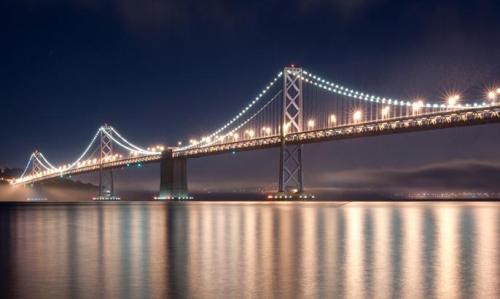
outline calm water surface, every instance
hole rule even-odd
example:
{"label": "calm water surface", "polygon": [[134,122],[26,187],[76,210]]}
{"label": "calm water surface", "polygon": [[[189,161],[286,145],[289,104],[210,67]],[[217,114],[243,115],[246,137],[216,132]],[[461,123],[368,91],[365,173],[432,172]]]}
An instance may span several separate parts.
{"label": "calm water surface", "polygon": [[113,203],[0,205],[0,296],[4,298],[305,298],[500,298],[500,203],[251,203],[235,202],[193,203]]}

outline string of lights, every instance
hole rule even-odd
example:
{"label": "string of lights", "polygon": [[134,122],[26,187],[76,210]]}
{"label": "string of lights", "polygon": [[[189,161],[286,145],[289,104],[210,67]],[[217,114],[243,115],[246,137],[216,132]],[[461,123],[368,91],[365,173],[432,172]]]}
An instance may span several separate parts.
{"label": "string of lights", "polygon": [[[432,122],[437,125],[441,121],[439,113],[447,113],[446,121],[452,122],[456,119],[467,120],[474,109],[488,107],[476,117],[487,117],[492,110],[499,109],[495,102],[500,96],[500,88],[486,92],[487,98],[491,101],[489,104],[481,103],[466,104],[462,102],[459,94],[450,95],[447,99],[447,104],[425,103],[420,100],[414,102],[382,97],[354,90],[326,80],[307,71],[303,71],[297,74],[304,83],[316,87],[304,89],[304,94],[294,93],[293,97],[301,96],[313,99],[304,101],[307,105],[303,104],[300,98],[300,104],[294,104],[296,109],[302,109],[301,119],[307,121],[304,129],[299,130],[306,133],[339,126],[381,121],[381,126],[385,126],[384,122],[418,116],[432,117]],[[226,124],[199,140],[191,140],[186,146],[174,148],[175,153],[194,148],[203,148],[216,144],[223,144],[237,141],[242,134],[246,141],[257,138],[274,136],[282,128],[286,133],[288,124],[282,120],[283,112],[283,105],[276,101],[284,92],[283,88],[270,90],[284,74],[280,71],[255,98],[230,120]],[[113,154],[110,146],[111,157],[98,156],[107,137],[120,148],[130,152],[130,159],[150,161],[159,158],[155,156],[165,149],[160,144],[155,147],[144,149],[127,140],[114,128],[106,125],[99,128],[81,155],[72,163],[56,167],[39,151],[32,153],[20,177],[12,182],[17,183],[41,180],[58,174],[62,175],[66,173],[78,173],[81,168],[98,167],[104,163],[116,161],[126,163],[120,154]],[[94,148],[99,136],[104,137],[101,141],[101,147]],[[335,96],[333,102],[331,93],[341,96]],[[265,102],[262,106],[256,104],[261,101]],[[458,117],[457,113],[466,113]],[[32,172],[28,173],[31,164]]]}
{"label": "string of lights", "polygon": [[[276,99],[283,92],[280,90],[267,102],[257,111],[243,122],[231,130],[226,134],[224,134],[224,137],[231,136],[245,125],[248,123],[258,115]],[[218,140],[215,139],[204,143],[203,144],[199,144],[200,146],[198,147],[204,147],[209,146],[215,144]],[[182,149],[180,149],[175,150],[178,151]]]}
{"label": "string of lights", "polygon": [[[135,149],[133,151],[139,152],[148,155],[157,154],[157,152],[151,151],[146,150],[137,146],[130,142],[121,135],[120,135],[118,131],[112,127],[111,128],[112,132],[125,143],[129,146]],[[107,133],[106,136],[107,134],[109,138],[109,136]],[[113,139],[112,136],[111,139]]]}
{"label": "string of lights", "polygon": [[302,73],[306,77],[302,77],[303,81],[333,93],[355,99],[362,100],[396,106],[413,106],[418,105],[427,108],[441,108],[448,109],[467,108],[471,106],[477,107],[478,106],[488,106],[486,102],[462,105],[458,103],[459,95],[453,95],[449,97],[447,104],[431,103],[424,103],[420,100],[416,101],[408,101],[389,98],[379,96],[348,88],[339,84],[326,80],[310,72],[304,70]]}
{"label": "string of lights", "polygon": [[120,146],[125,149],[131,152],[135,152],[137,151],[133,148],[127,146],[122,143],[116,139],[110,134],[107,132],[103,131],[104,134],[113,141]]}
{"label": "string of lights", "polygon": [[36,156],[35,154],[35,159],[39,164],[40,165],[47,171],[51,171],[54,170],[54,169],[45,164],[44,163],[44,162],[39,159],[37,154]]}
{"label": "string of lights", "polygon": [[[83,166],[88,165],[89,160],[83,161],[98,139],[99,134],[103,133],[121,147],[133,153],[139,153],[145,155],[150,155],[157,154],[157,152],[146,150],[130,142],[126,139],[115,129],[111,128],[113,134],[107,133],[109,132],[103,128],[105,127],[100,127],[95,134],[83,152],[74,162],[58,167],[54,166],[41,152],[32,153],[26,166],[18,180],[21,180],[25,178],[31,164],[36,161],[44,170],[43,173],[52,174],[57,172],[62,174],[66,171]],[[94,159],[93,162],[96,163],[98,159]],[[114,134],[118,137],[116,138],[112,135]]]}
{"label": "string of lights", "polygon": [[[219,134],[230,126],[248,112],[255,104],[259,102],[262,98],[278,80],[283,74],[282,72],[279,72],[273,80],[269,82],[263,90],[247,105],[234,117],[224,125],[210,134],[208,136],[205,140],[211,140],[215,136]],[[191,144],[177,149],[179,150],[185,150],[193,147],[196,144]],[[199,143],[205,143],[208,141],[202,141]]]}
{"label": "string of lights", "polygon": [[38,153],[39,155],[46,164],[52,169],[56,169],[56,167],[51,164],[45,157],[41,152]]}
{"label": "string of lights", "polygon": [[20,177],[21,179],[24,178],[25,175],[28,169],[31,164],[32,161],[34,157],[34,153],[33,152],[30,156],[30,157],[27,164],[26,165],[26,166]]}
{"label": "string of lights", "polygon": [[74,162],[70,164],[69,169],[73,168],[74,166],[81,162],[81,161],[86,155],[91,148],[94,143],[102,130],[103,130],[103,127],[100,127],[97,131],[93,138],[84,151]]}

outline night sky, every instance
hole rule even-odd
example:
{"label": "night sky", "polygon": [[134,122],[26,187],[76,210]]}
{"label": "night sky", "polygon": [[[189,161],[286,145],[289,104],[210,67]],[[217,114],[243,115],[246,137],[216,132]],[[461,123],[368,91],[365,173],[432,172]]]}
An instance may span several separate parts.
{"label": "night sky", "polygon": [[[82,151],[98,127],[104,123],[110,123],[136,144],[147,146],[160,143],[172,145],[178,141],[201,136],[222,125],[252,99],[268,81],[285,66],[293,63],[349,87],[384,96],[399,98],[423,97],[432,102],[441,101],[448,91],[459,91],[467,98],[483,100],[485,90],[500,82],[500,2],[493,0],[474,1],[292,0],[286,1],[152,0],[4,0],[0,5],[0,94],[2,126],[2,140],[0,148],[0,166],[23,167],[32,151],[39,148],[54,163],[72,162]],[[352,192],[403,192],[419,190],[462,190],[500,192],[500,125],[484,126],[333,142],[304,146],[305,185],[311,189]],[[205,158],[189,161],[189,183],[193,190],[224,190],[270,188],[278,183],[278,149]],[[126,188],[154,190],[158,188],[158,165],[119,174],[117,185]]]}

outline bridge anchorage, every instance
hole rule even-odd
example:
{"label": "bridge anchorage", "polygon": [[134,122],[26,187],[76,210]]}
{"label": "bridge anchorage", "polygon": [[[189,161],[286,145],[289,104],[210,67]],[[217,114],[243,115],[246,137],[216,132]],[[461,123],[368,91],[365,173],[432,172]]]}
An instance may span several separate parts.
{"label": "bridge anchorage", "polygon": [[188,194],[187,167],[187,157],[174,157],[172,148],[169,148],[161,152],[160,169],[160,191],[159,196],[153,198],[156,200],[191,200],[194,198]]}

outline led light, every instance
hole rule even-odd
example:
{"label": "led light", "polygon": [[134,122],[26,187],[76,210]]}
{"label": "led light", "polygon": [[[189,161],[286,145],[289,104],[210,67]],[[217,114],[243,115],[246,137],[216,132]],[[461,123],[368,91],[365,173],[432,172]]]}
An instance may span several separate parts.
{"label": "led light", "polygon": [[360,110],[358,110],[353,113],[353,121],[356,123],[361,121],[362,119],[362,111]]}
{"label": "led light", "polygon": [[309,119],[307,125],[308,129],[313,129],[315,125],[315,121],[313,119]]}
{"label": "led light", "polygon": [[[242,116],[252,107],[264,96],[283,74],[280,72],[272,81],[268,83],[264,89],[258,94],[253,101],[249,104],[239,113],[227,123],[211,134],[207,137],[213,137],[219,134],[220,133],[232,124]],[[193,146],[193,144],[192,144],[180,149],[181,150],[187,149]],[[206,139],[207,140],[202,140],[203,143],[210,143],[210,140]]]}
{"label": "led light", "polygon": [[254,130],[250,129],[251,130],[246,130],[245,133],[245,135],[250,136],[248,137],[253,138],[255,134]]}
{"label": "led light", "polygon": [[284,123],[283,128],[285,133],[287,133],[289,131],[290,127],[290,123]]}
{"label": "led light", "polygon": [[460,98],[460,95],[457,94],[449,96],[447,100],[448,104],[448,106],[452,106],[450,107],[456,106]]}
{"label": "led light", "polygon": [[421,101],[417,101],[412,103],[412,109],[413,113],[418,113],[421,109],[423,106],[423,102]]}
{"label": "led light", "polygon": [[337,120],[336,115],[332,114],[331,116],[330,114],[330,123],[332,124],[336,124],[337,122]]}
{"label": "led light", "polygon": [[[495,100],[497,95],[497,92],[493,91],[489,91],[488,94],[488,99],[493,100]],[[497,89],[497,91],[500,90],[500,89]]]}
{"label": "led light", "polygon": [[382,111],[382,118],[385,118],[389,116],[390,112],[390,108],[391,107],[387,106],[383,108]]}

